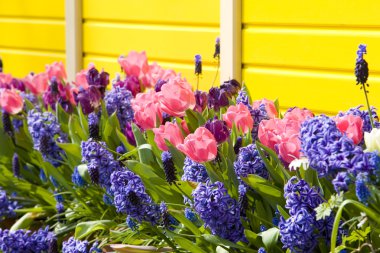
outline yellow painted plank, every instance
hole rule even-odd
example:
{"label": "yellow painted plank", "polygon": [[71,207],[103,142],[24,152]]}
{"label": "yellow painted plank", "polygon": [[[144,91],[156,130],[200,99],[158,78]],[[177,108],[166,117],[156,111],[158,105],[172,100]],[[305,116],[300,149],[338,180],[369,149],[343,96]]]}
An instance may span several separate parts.
{"label": "yellow painted plank", "polygon": [[25,19],[16,19],[0,18],[0,34],[2,35],[0,38],[0,47],[30,49],[53,50],[57,50],[61,51],[65,50],[65,38],[64,21],[29,20]]}
{"label": "yellow painted plank", "polygon": [[219,28],[193,27],[170,26],[162,25],[147,25],[125,24],[94,22],[85,22],[83,32],[84,53],[118,56],[122,54],[126,54],[131,50],[142,51],[144,50],[148,52],[148,57],[166,61],[185,62],[189,63],[194,61],[194,54],[202,54],[203,62],[209,63],[213,62],[213,57],[215,40],[219,35]]}
{"label": "yellow painted plank", "polygon": [[351,0],[347,1],[325,0],[312,1],[296,0],[281,1],[275,0],[258,1],[256,0],[243,0],[242,7],[242,19],[244,23],[257,24],[279,24],[283,25],[288,24],[326,26],[351,26],[380,27],[379,13],[380,7],[380,1],[372,0],[365,0],[359,1]]}
{"label": "yellow painted plank", "polygon": [[[84,57],[84,61],[83,62],[84,66],[88,66],[89,63],[94,63],[98,69],[103,69],[108,72],[109,72],[112,79],[116,76],[116,73],[120,73],[120,66],[117,62],[117,58],[113,57],[97,56],[89,55]],[[196,79],[194,75],[194,66],[189,64],[178,63],[157,61],[159,65],[166,69],[172,69],[176,71],[176,73],[180,73],[192,84],[195,89],[196,85]],[[203,74],[200,80],[199,90],[206,90],[210,89],[216,73],[216,63],[213,65],[209,65],[203,66]],[[153,63],[154,61],[148,59],[149,63]],[[215,82],[217,85],[219,82],[219,78]],[[149,52],[147,52],[147,53],[149,57]]]}
{"label": "yellow painted plank", "polygon": [[49,18],[64,18],[64,0],[53,0],[55,1],[47,0],[13,0],[9,1],[3,0],[0,3],[0,16],[13,17],[35,17],[42,18],[40,17]]}
{"label": "yellow painted plank", "polygon": [[[365,100],[363,92],[355,83],[355,77],[349,74],[318,71],[269,68],[262,68],[258,67],[254,68],[243,69],[243,79],[249,88],[251,96],[255,99],[265,98],[272,99],[279,98],[281,106],[287,108],[295,106],[308,108],[316,112],[334,113],[345,110],[355,106],[365,104]],[[380,75],[369,77],[370,88],[369,99],[371,104],[380,109],[380,100],[377,98],[380,93]]]}
{"label": "yellow painted plank", "polygon": [[172,23],[179,24],[181,23],[192,24],[208,25],[219,26],[219,0],[179,0],[138,0],[83,0],[83,17],[86,19],[114,20],[134,22],[153,23]]}
{"label": "yellow painted plank", "polygon": [[368,53],[365,57],[369,64],[369,68],[374,72],[380,73],[380,30],[349,30],[300,28],[258,27],[254,27],[243,30],[243,63],[247,64],[283,66],[303,68],[331,69],[349,71],[353,71],[355,65],[356,51],[359,44],[363,43],[367,44],[367,49]]}
{"label": "yellow painted plank", "polygon": [[0,57],[2,58],[4,66],[4,73],[10,73],[14,76],[19,78],[24,77],[32,71],[35,72],[41,72],[45,70],[45,65],[51,63],[55,61],[65,61],[65,57],[64,53],[47,52],[31,51],[22,50],[4,49],[0,48]]}

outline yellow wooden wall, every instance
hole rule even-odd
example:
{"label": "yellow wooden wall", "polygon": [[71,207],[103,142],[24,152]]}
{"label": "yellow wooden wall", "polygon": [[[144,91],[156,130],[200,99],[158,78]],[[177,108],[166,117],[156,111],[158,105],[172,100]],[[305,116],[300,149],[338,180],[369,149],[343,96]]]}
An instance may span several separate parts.
{"label": "yellow wooden wall", "polygon": [[202,54],[204,74],[199,86],[205,89],[210,88],[216,69],[216,63],[213,57],[215,40],[219,35],[219,0],[158,0],[83,0],[83,35],[84,66],[93,61],[97,66],[104,67],[112,76],[121,70],[117,62],[117,58],[122,54],[126,55],[131,50],[146,51],[150,63],[155,61],[165,68],[171,68],[182,73],[194,86],[195,82],[194,71],[194,54]]}
{"label": "yellow wooden wall", "polygon": [[64,61],[65,57],[65,43],[64,0],[56,0],[52,1],[46,0],[12,0],[10,1],[0,0],[0,57],[4,60],[4,73],[11,73],[15,76],[19,77],[23,77],[31,71],[37,72],[45,70],[45,65],[54,61]]}
{"label": "yellow wooden wall", "polygon": [[370,103],[380,108],[380,19],[379,15],[380,1],[343,1],[321,0],[315,1],[293,0],[268,0],[264,1],[250,0],[243,0],[242,9],[242,15],[243,29],[242,33],[243,49],[243,78],[250,88],[254,98],[266,97],[273,99],[278,97],[283,107],[299,106],[304,107],[320,112],[331,113],[361,104],[365,104],[364,95],[355,84],[354,70],[357,46],[361,43],[367,44],[368,53],[365,57],[369,63],[370,73],[369,79],[370,87]]}

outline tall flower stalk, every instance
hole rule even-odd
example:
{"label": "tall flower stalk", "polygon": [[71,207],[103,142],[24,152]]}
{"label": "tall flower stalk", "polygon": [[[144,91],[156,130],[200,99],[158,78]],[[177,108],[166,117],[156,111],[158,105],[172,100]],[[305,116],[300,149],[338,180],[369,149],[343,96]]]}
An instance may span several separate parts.
{"label": "tall flower stalk", "polygon": [[212,88],[214,85],[216,80],[219,73],[220,63],[220,39],[218,36],[215,43],[215,51],[213,56],[217,61],[217,68],[216,73],[214,79],[212,83]]}
{"label": "tall flower stalk", "polygon": [[368,77],[369,73],[368,64],[364,58],[363,59],[363,55],[367,53],[366,46],[365,44],[360,44],[358,49],[357,52],[356,65],[355,69],[355,73],[357,84],[361,84],[361,89],[363,89],[367,105],[370,118],[370,120],[372,128],[375,128],[372,116],[372,114],[369,102],[368,95],[366,95],[370,92],[365,88],[370,86],[367,82]]}

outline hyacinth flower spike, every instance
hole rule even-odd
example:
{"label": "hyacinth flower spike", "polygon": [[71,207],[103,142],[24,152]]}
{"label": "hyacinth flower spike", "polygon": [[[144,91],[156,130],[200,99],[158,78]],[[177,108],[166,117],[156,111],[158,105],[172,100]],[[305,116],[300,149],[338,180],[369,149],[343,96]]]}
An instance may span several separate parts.
{"label": "hyacinth flower spike", "polygon": [[196,56],[195,54],[195,74],[197,78],[197,88],[196,90],[200,89],[199,88],[199,78],[202,73],[202,64],[201,55],[197,54]]}
{"label": "hyacinth flower spike", "polygon": [[370,106],[368,96],[369,91],[365,88],[370,86],[367,82],[367,81],[369,74],[368,64],[364,58],[363,55],[367,53],[366,47],[368,47],[364,44],[360,44],[357,51],[357,55],[355,69],[355,74],[357,83],[355,84],[359,84],[361,85],[360,89],[363,89],[367,105],[370,118],[370,120],[372,128],[375,128],[372,116],[372,112]]}

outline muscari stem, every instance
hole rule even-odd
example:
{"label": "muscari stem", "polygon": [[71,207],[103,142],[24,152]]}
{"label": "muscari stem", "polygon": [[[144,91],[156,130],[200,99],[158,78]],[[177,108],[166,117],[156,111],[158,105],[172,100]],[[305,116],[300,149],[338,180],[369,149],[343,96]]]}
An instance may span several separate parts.
{"label": "muscari stem", "polygon": [[372,129],[375,128],[374,125],[372,114],[372,112],[370,106],[368,97],[367,93],[368,93],[366,89],[366,85],[364,84],[362,84],[363,90],[364,92],[367,105],[367,108],[369,113],[370,121]]}
{"label": "muscari stem", "polygon": [[218,56],[218,61],[216,73],[213,81],[212,86],[213,87],[217,78],[219,72],[220,64],[220,59]]}

